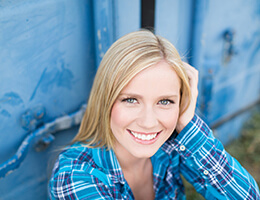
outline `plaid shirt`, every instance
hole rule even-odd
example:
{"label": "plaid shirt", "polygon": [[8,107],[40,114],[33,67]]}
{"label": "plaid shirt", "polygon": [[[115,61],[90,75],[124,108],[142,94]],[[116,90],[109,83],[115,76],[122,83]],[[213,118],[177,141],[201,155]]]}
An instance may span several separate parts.
{"label": "plaid shirt", "polygon": [[[181,173],[195,188],[195,189],[207,199],[232,199],[236,200],[255,199],[260,199],[259,193],[259,189],[255,181],[247,171],[232,157],[225,151],[222,144],[213,136],[212,131],[196,114],[192,120],[177,137],[171,136],[156,153],[151,159],[153,167],[153,180],[155,195],[155,199],[185,199],[184,188],[181,177]],[[134,199],[132,191],[124,178],[122,170],[113,150],[107,150],[103,148],[96,148],[92,149],[84,147],[81,143],[73,145],[61,153],[54,167],[52,177],[49,183],[49,195],[50,199],[114,199]]]}

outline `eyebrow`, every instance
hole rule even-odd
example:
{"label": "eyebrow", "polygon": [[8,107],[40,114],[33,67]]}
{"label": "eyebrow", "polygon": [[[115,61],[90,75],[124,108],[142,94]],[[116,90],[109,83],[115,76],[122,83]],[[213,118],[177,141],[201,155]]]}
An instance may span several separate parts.
{"label": "eyebrow", "polygon": [[131,93],[120,93],[119,96],[128,96],[133,97],[142,98],[142,96],[137,94]]}
{"label": "eyebrow", "polygon": [[[142,95],[137,94],[133,93],[120,93],[119,96],[128,96],[138,98],[142,98]],[[161,99],[174,98],[179,96],[179,94],[166,94],[168,95],[163,95],[159,96],[159,99]]]}

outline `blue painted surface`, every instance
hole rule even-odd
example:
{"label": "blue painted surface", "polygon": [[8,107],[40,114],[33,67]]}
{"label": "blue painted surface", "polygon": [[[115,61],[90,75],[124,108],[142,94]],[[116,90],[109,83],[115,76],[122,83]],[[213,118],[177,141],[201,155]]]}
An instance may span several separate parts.
{"label": "blue painted surface", "polygon": [[28,149],[32,143],[32,139],[33,140],[37,141],[37,137],[38,138],[38,142],[37,143],[35,147],[37,151],[42,151],[46,145],[49,145],[55,138],[52,134],[69,129],[75,126],[79,125],[83,117],[85,111],[86,105],[82,105],[81,109],[78,111],[74,113],[57,118],[53,121],[42,125],[41,127],[36,129],[27,135],[27,136],[19,147],[16,153],[16,154],[6,161],[0,164],[0,178],[4,178],[9,174],[18,169],[21,164],[24,160],[27,155]]}
{"label": "blue painted surface", "polygon": [[[202,28],[202,45],[203,43],[201,67],[203,81],[202,86],[203,90],[202,94],[203,98],[200,102],[205,116],[210,124],[214,124],[223,118],[236,112],[259,100],[260,84],[259,85],[260,73],[260,53],[259,49],[260,43],[260,18],[259,1],[244,2],[245,1],[209,1],[207,5]],[[230,30],[234,31],[233,40],[233,44],[234,52],[231,56],[229,61],[225,62],[225,57],[227,53],[225,50],[225,40],[224,36],[225,32]],[[230,122],[223,125],[229,131],[228,135],[235,135],[231,138],[237,137],[243,123],[235,123]],[[218,138],[225,140],[226,142],[231,141],[226,139],[227,131],[216,131],[220,133]]]}
{"label": "blue painted surface", "polygon": [[96,66],[98,67],[100,62],[102,59],[105,53],[114,41],[114,32],[113,15],[114,11],[113,9],[112,0],[95,0],[97,1],[93,1],[94,21],[95,44],[96,48]]}
{"label": "blue painted surface", "polygon": [[155,30],[156,34],[160,35],[166,38],[179,50],[180,56],[186,60],[189,60],[191,55],[191,49],[192,25],[193,11],[192,13],[193,5],[193,0],[182,1],[184,0],[156,0],[155,19]]}
{"label": "blue painted surface", "polygon": [[139,0],[123,0],[125,1],[119,0],[115,0],[113,1],[114,11],[114,39],[117,39],[128,33],[135,31],[140,29],[141,25],[141,1]]}
{"label": "blue painted surface", "polygon": [[117,0],[93,0],[94,20],[95,43],[96,49],[96,66],[98,67],[100,62],[102,59],[105,53],[112,44],[116,40],[126,34],[140,29],[140,21],[141,23],[140,14],[141,5],[139,0],[134,0],[130,1],[130,0],[125,1]]}
{"label": "blue painted surface", "polygon": [[[92,20],[86,16],[91,5],[80,5],[74,4],[64,1],[50,1],[30,6],[22,4],[16,7],[11,6],[2,8],[0,13],[1,25],[1,42],[0,40],[1,52],[0,56],[1,64],[1,88],[0,92],[1,106],[1,110],[4,109],[13,117],[7,119],[1,116],[1,123],[0,128],[2,132],[16,133],[15,139],[11,134],[1,135],[1,139],[7,137],[11,137],[10,140],[6,138],[8,142],[0,146],[9,151],[9,147],[17,146],[26,133],[20,126],[18,117],[28,108],[32,107],[40,103],[43,105],[48,105],[46,120],[52,119],[56,117],[75,110],[86,98],[95,69],[91,68],[94,62],[94,48],[92,32]],[[72,14],[76,17],[74,19],[70,18]]]}
{"label": "blue painted surface", "polygon": [[[66,1],[62,0],[52,1],[0,1],[0,58],[1,62],[0,69],[0,122],[0,164],[11,158],[26,137],[30,137],[30,131],[41,128],[43,124],[50,122],[59,117],[65,116],[78,110],[82,104],[86,101],[96,69],[95,64],[95,45],[94,41],[92,1]],[[41,152],[36,152],[35,147],[38,141],[32,137],[30,145],[26,147],[28,153],[18,170],[0,180],[0,199],[43,199],[47,199],[46,187],[48,175],[47,167],[50,163],[50,156],[57,154],[55,150],[68,142],[75,135],[77,128],[55,134],[56,139],[47,149]],[[39,124],[28,111],[42,105],[45,109],[45,113]],[[30,123],[31,127],[27,127],[22,122],[22,116],[25,116],[24,120]]]}
{"label": "blue painted surface", "polygon": [[[0,2],[0,80],[0,175],[4,176],[7,171],[19,168],[0,180],[0,199],[47,199],[47,183],[53,163],[61,148],[71,140],[76,133],[78,128],[74,115],[86,101],[96,69],[102,57],[111,44],[122,35],[139,29],[141,22],[141,7],[139,0],[95,0],[77,1],[61,0],[51,1],[28,0],[22,1],[11,0]],[[214,124],[257,101],[260,97],[260,2],[256,0],[246,2],[239,0],[224,1],[202,0],[189,0],[185,1],[177,0],[156,0],[155,19],[155,32],[169,39],[177,48],[182,56],[197,68],[200,72],[198,111],[210,125]],[[215,134],[225,145],[238,135],[244,121],[250,116],[250,112],[246,112],[215,128]],[[224,37],[226,31],[234,31],[233,40],[228,42]],[[55,126],[65,122],[66,126]],[[16,162],[4,162],[9,159]]]}

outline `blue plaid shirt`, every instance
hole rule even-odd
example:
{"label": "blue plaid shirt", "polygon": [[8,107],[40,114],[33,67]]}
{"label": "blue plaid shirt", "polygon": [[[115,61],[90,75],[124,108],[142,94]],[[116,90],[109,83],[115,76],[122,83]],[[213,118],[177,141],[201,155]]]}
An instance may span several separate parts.
{"label": "blue plaid shirt", "polygon": [[[155,194],[155,199],[185,199],[184,188],[181,177],[181,173],[195,188],[195,189],[207,199],[229,199],[240,200],[251,199],[253,200],[260,199],[258,186],[250,174],[232,157],[225,151],[222,144],[213,136],[212,131],[196,114],[191,121],[176,138],[173,136],[169,138],[151,159],[153,167],[153,183]],[[82,144],[78,143],[73,145],[61,153],[54,167],[52,177],[49,183],[49,195],[50,199],[114,199],[134,199],[132,191],[124,178],[122,170],[113,150],[107,150],[103,148],[87,148]]]}

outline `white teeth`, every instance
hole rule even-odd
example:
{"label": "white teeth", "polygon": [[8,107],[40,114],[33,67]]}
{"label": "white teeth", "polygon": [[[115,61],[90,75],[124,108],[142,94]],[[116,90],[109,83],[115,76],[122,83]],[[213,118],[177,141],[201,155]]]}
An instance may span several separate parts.
{"label": "white teeth", "polygon": [[144,140],[149,140],[154,139],[157,135],[157,133],[148,135],[142,134],[138,134],[131,131],[130,131],[133,136],[139,139]]}

